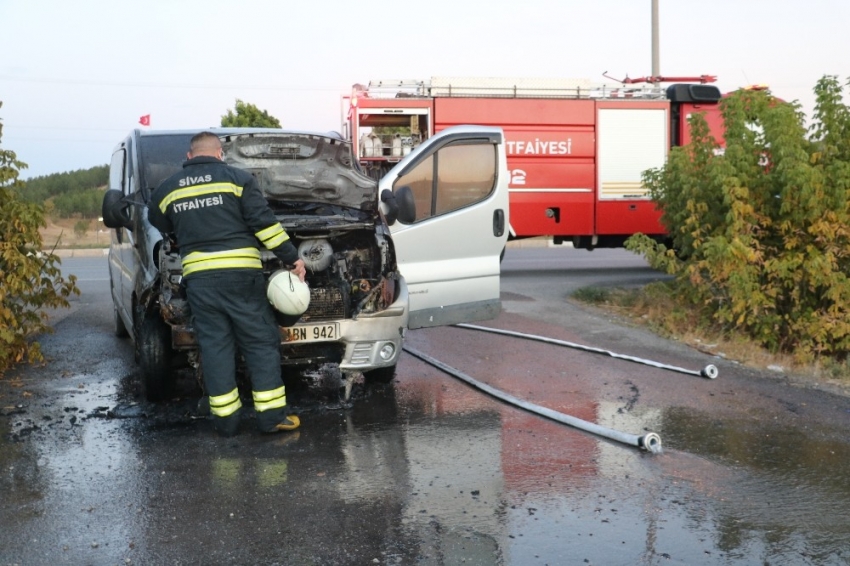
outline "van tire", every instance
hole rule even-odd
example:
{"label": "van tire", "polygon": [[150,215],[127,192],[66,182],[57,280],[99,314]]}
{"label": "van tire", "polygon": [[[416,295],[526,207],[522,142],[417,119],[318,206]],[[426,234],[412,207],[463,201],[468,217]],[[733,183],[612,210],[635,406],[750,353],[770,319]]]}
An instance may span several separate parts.
{"label": "van tire", "polygon": [[138,345],[139,360],[144,394],[147,400],[153,402],[164,400],[168,397],[173,388],[173,381],[172,362],[173,352],[171,344],[171,329],[160,317],[147,313],[143,317],[139,326]]}

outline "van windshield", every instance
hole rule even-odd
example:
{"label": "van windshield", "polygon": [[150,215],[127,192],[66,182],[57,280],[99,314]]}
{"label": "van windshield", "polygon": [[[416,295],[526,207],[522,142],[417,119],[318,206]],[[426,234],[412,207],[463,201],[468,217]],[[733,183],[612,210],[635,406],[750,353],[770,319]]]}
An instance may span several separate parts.
{"label": "van windshield", "polygon": [[186,155],[189,149],[190,141],[193,135],[192,133],[180,134],[142,136],[140,140],[140,149],[142,169],[141,173],[143,186],[151,190],[156,189],[161,182],[173,174],[181,170],[183,162],[187,159]]}

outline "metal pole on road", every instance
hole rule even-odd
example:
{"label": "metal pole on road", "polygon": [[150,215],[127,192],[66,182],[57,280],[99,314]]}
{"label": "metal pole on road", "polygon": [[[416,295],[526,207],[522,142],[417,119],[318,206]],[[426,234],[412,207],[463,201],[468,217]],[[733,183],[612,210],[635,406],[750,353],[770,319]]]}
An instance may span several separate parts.
{"label": "metal pole on road", "polygon": [[460,323],[453,326],[463,328],[488,332],[548,343],[572,348],[593,353],[603,354],[615,358],[686,374],[713,379],[717,378],[719,374],[717,367],[711,364],[698,371],[675,366],[633,356],[621,354],[602,349],[547,337],[464,323]]}
{"label": "metal pole on road", "polygon": [[404,350],[414,356],[494,397],[517,407],[572,427],[625,444],[637,447],[652,453],[662,453],[662,445],[660,436],[652,431],[641,436],[625,433],[599,425],[525,401],[474,379],[466,374],[428,355],[404,345]]}

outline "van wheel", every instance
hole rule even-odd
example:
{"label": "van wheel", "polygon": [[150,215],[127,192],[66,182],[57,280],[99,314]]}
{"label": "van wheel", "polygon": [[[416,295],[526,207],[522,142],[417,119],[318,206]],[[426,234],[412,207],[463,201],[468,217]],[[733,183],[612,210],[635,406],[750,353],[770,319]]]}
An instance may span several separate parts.
{"label": "van wheel", "polygon": [[114,335],[120,338],[125,338],[129,336],[129,332],[120,315],[117,307],[113,306],[114,320]]}
{"label": "van wheel", "polygon": [[139,361],[142,377],[142,383],[145,396],[148,401],[160,401],[168,397],[173,387],[173,373],[171,367],[173,352],[171,345],[171,328],[157,316],[145,314],[139,326],[138,345]]}
{"label": "van wheel", "polygon": [[396,365],[391,366],[370,370],[363,373],[366,384],[388,384],[395,378],[396,372]]}

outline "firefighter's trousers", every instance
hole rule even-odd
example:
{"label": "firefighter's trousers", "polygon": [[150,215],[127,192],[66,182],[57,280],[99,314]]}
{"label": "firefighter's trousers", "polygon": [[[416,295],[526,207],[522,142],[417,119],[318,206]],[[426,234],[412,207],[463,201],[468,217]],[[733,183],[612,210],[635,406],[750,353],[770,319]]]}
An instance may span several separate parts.
{"label": "firefighter's trousers", "polygon": [[241,403],[236,381],[237,350],[243,355],[251,383],[258,428],[267,433],[286,418],[286,395],[281,375],[280,335],[273,311],[266,297],[266,285],[261,270],[218,270],[194,274],[186,280],[187,293],[199,347],[204,382],[217,430],[224,434],[234,434],[238,428]]}

